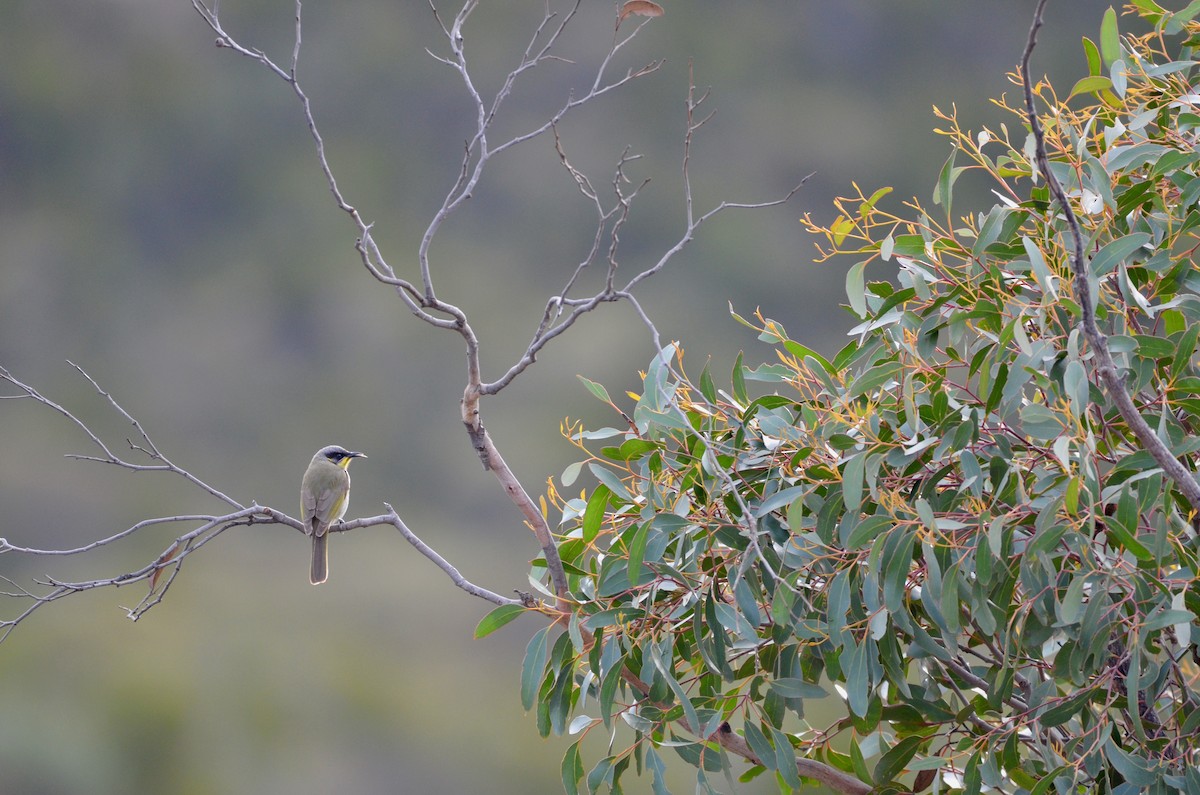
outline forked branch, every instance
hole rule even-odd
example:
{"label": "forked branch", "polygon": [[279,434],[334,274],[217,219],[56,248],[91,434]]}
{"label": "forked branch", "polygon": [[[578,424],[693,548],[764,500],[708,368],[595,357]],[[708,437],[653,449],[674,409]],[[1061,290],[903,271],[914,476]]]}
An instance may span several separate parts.
{"label": "forked branch", "polygon": [[[91,590],[145,583],[146,589],[136,605],[125,608],[128,618],[136,620],[161,601],[189,556],[228,530],[255,525],[271,524],[284,526],[302,534],[306,531],[301,521],[277,509],[252,503],[245,505],[171,460],[157,446],[138,420],[79,366],[71,364],[112,408],[136,430],[136,437],[124,440],[134,457],[118,453],[76,414],[0,367],[0,381],[15,387],[15,393],[0,396],[4,400],[29,399],[62,415],[84,433],[101,454],[68,454],[67,458],[111,465],[133,472],[159,472],[180,477],[199,489],[209,499],[215,499],[232,509],[222,513],[190,513],[144,519],[106,537],[76,547],[59,549],[24,546],[0,537],[0,555],[47,557],[80,555],[114,544],[138,534],[174,527],[188,528],[172,540],[152,562],[114,576],[81,581],[64,581],[48,577],[33,580],[33,588],[20,585],[12,577],[0,576],[9,588],[0,591],[0,596],[28,603],[13,617],[0,619],[0,642],[40,608],[66,597]],[[519,600],[501,596],[468,580],[410,529],[389,505],[386,514],[341,523],[331,528],[334,533],[375,526],[393,526],[410,545],[445,572],[455,586],[471,595],[499,605],[519,604]]]}

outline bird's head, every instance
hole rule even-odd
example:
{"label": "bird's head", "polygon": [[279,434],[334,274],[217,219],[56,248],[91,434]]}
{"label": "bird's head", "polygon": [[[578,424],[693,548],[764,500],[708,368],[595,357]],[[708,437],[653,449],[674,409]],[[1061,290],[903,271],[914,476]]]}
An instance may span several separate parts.
{"label": "bird's head", "polygon": [[314,456],[313,461],[314,464],[322,461],[326,461],[343,469],[348,468],[351,461],[355,458],[366,458],[365,453],[350,451],[338,445],[330,445],[320,449]]}

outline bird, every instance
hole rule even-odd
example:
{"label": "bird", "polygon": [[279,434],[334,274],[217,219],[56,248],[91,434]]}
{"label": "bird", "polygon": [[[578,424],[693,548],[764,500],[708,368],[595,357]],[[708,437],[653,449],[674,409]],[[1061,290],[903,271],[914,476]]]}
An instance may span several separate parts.
{"label": "bird", "polygon": [[348,467],[353,458],[367,458],[364,453],[350,451],[338,445],[329,445],[319,449],[313,457],[303,478],[301,495],[302,499],[302,517],[306,534],[312,538],[312,552],[310,574],[310,582],[315,585],[323,583],[328,579],[328,530],[331,525],[341,520],[347,511],[350,485]]}

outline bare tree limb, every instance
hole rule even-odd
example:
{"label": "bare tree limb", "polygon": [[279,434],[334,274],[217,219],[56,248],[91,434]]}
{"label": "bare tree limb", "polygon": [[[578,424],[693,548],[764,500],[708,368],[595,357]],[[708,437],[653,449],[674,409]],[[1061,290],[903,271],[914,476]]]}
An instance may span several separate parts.
{"label": "bare tree limb", "polygon": [[1033,83],[1030,74],[1030,59],[1036,44],[1038,32],[1043,23],[1043,12],[1047,0],[1038,0],[1020,67],[1027,116],[1035,142],[1037,167],[1064,216],[1073,244],[1070,263],[1084,333],[1095,355],[1095,368],[1118,410],[1139,441],[1185,496],[1192,508],[1194,517],[1200,513],[1200,484],[1187,467],[1174,457],[1168,448],[1137,410],[1108,347],[1106,335],[1098,329],[1089,280],[1089,263],[1084,251],[1083,235],[1076,215],[1063,188],[1051,170],[1046,149],[1044,132],[1035,108]]}
{"label": "bare tree limb", "polygon": [[[17,394],[0,396],[4,399],[30,399],[62,415],[84,433],[103,455],[68,454],[67,458],[117,466],[132,472],[160,472],[179,476],[208,495],[235,509],[223,514],[192,513],[144,519],[120,531],[76,548],[52,549],[22,546],[0,537],[0,555],[8,553],[21,556],[50,557],[79,555],[112,545],[148,529],[182,525],[192,527],[176,538],[155,560],[136,569],[110,577],[81,581],[62,581],[49,577],[33,581],[45,591],[38,593],[17,584],[9,577],[1,577],[13,590],[0,591],[0,596],[29,601],[28,606],[12,619],[0,619],[0,643],[17,627],[42,607],[71,595],[102,588],[127,586],[140,582],[149,584],[146,593],[136,605],[125,609],[128,617],[135,621],[160,602],[184,564],[185,559],[221,534],[236,527],[270,524],[286,526],[302,534],[306,531],[301,521],[272,507],[255,504],[245,506],[166,457],[138,421],[81,367],[71,364],[108,402],[111,408],[136,429],[138,441],[126,440],[131,449],[158,463],[142,464],[122,458],[75,413],[14,377],[8,370],[0,366],[0,379],[19,390]],[[408,528],[390,505],[386,514],[338,523],[330,531],[339,532],[374,526],[393,526],[415,549],[445,572],[454,585],[468,594],[499,605],[523,603],[518,600],[501,596],[466,579],[458,570]]]}
{"label": "bare tree limb", "polygon": [[[796,189],[781,200],[759,204],[722,203],[698,218],[693,217],[691,187],[688,172],[691,137],[708,119],[696,120],[693,113],[705,97],[696,98],[690,78],[683,163],[687,224],[683,235],[658,261],[636,274],[622,289],[615,286],[620,231],[641,185],[631,191],[625,190],[624,166],[637,158],[626,152],[621,157],[612,180],[616,201],[610,209],[604,206],[588,179],[567,161],[556,127],[571,111],[662,67],[658,60],[613,79],[607,76],[615,56],[635,38],[645,21],[624,36],[616,30],[612,44],[596,68],[589,90],[580,97],[569,96],[545,122],[492,146],[488,136],[499,113],[521,76],[548,61],[563,61],[554,51],[568,25],[577,16],[582,0],[568,1],[561,16],[548,4],[519,61],[490,100],[484,99],[468,67],[463,31],[479,1],[466,0],[448,26],[434,0],[428,4],[446,40],[448,55],[429,54],[458,73],[476,116],[475,132],[465,144],[458,175],[423,234],[416,254],[421,286],[396,276],[370,235],[370,226],[343,196],[330,167],[309,101],[297,78],[301,36],[301,2],[295,2],[295,36],[290,67],[284,70],[259,50],[242,46],[221,26],[215,7],[193,0],[193,5],[217,35],[217,44],[254,59],[289,84],[301,102],[308,129],[316,144],[319,164],[339,208],[350,216],[360,232],[356,248],[365,267],[376,280],[394,287],[411,312],[425,322],[460,334],[467,352],[467,378],[460,414],[472,444],[485,468],[493,473],[534,532],[543,551],[560,611],[568,611],[568,585],[552,533],[540,510],[503,459],[482,422],[480,398],[498,393],[533,363],[544,346],[565,332],[584,314],[603,304],[629,299],[659,348],[659,334],[643,308],[633,298],[632,287],[661,270],[693,237],[699,225],[724,209],[767,207],[788,201]],[[493,156],[552,131],[561,160],[587,198],[596,205],[598,221],[592,247],[559,294],[551,297],[525,353],[496,381],[484,382],[479,340],[464,310],[438,297],[429,249],[440,229],[475,190]],[[568,296],[580,272],[598,258],[607,233],[607,276],[603,289],[586,299]]]}
{"label": "bare tree limb", "polygon": [[408,542],[422,554],[433,562],[447,574],[455,586],[474,596],[481,598],[498,605],[515,604],[524,604],[521,600],[503,597],[489,590],[475,585],[463,577],[457,569],[418,537],[408,528],[391,506],[385,503],[389,512],[387,516],[390,524],[395,527]]}

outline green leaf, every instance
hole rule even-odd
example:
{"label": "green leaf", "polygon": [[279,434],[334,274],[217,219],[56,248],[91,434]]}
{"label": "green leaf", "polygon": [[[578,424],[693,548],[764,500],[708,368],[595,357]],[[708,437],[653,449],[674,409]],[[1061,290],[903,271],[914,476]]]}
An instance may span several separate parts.
{"label": "green leaf", "polygon": [[1082,42],[1088,66],[1088,73],[1091,75],[1099,75],[1103,74],[1103,66],[1099,50],[1095,44],[1088,37],[1083,37]]}
{"label": "green leaf", "polygon": [[1149,787],[1158,781],[1159,777],[1153,769],[1149,760],[1138,755],[1126,752],[1110,734],[1105,742],[1105,750],[1108,759],[1116,770],[1130,784],[1135,787]]}
{"label": "green leaf", "polygon": [[[882,578],[884,601],[885,606],[894,614],[903,610],[903,605],[907,580],[912,564],[912,553],[915,542],[916,534],[910,527],[898,526],[887,535],[878,561],[883,570]],[[872,641],[871,646],[873,651],[874,645]]]}
{"label": "green leaf", "polygon": [[850,219],[844,216],[838,216],[829,227],[832,237],[832,241],[835,247],[840,247],[844,243],[845,239],[854,228],[854,222]]}
{"label": "green leaf", "polygon": [[1181,336],[1172,363],[1171,372],[1172,378],[1176,378],[1183,374],[1187,368],[1196,349],[1197,339],[1200,334],[1200,324],[1192,324]]}
{"label": "green leaf", "polygon": [[618,448],[604,448],[602,453],[612,460],[627,461],[635,460],[644,457],[646,453],[660,449],[661,445],[656,442],[637,438],[625,440]]}
{"label": "green leaf", "polygon": [[1056,778],[1062,773],[1068,770],[1067,766],[1063,765],[1058,767],[1042,776],[1036,785],[1030,791],[1029,795],[1045,795],[1053,785]]}
{"label": "green leaf", "polygon": [[561,764],[561,773],[563,786],[567,795],[578,795],[578,782],[583,778],[584,772],[579,750],[580,739],[567,748]]}
{"label": "green leaf", "polygon": [[860,216],[865,218],[874,207],[879,200],[893,191],[893,187],[880,187],[860,206],[858,211]]}
{"label": "green leaf", "polygon": [[611,597],[624,592],[630,590],[629,573],[626,560],[613,556],[605,557],[601,567],[596,587],[598,595],[605,597]]}
{"label": "green leaf", "polygon": [[844,546],[849,550],[859,549],[870,544],[880,533],[894,525],[895,521],[889,514],[876,514],[865,518],[852,529],[848,538],[843,540]]}
{"label": "green leaf", "polygon": [[709,370],[709,363],[706,362],[705,366],[701,373],[699,381],[699,389],[702,394],[710,404],[716,404],[718,401],[718,393],[716,387]]}
{"label": "green leaf", "polygon": [[610,756],[601,759],[587,775],[587,788],[589,793],[593,795],[598,792],[602,784],[608,783],[611,784],[611,779],[615,758]]}
{"label": "green leaf", "polygon": [[747,742],[763,766],[774,771],[777,763],[774,749],[770,744],[763,732],[755,722],[747,721],[744,725],[744,731]]}
{"label": "green leaf", "polygon": [[599,693],[599,701],[602,719],[606,729],[610,729],[617,689],[622,679],[622,674],[624,663],[622,658],[614,664],[604,673]]}
{"label": "green leaf", "polygon": [[860,745],[857,737],[851,735],[850,742],[850,751],[849,755],[852,763],[852,772],[860,779],[864,781],[871,781],[871,772],[867,769]]}
{"label": "green leaf", "polygon": [[477,625],[474,634],[474,638],[479,639],[484,637],[512,621],[525,612],[526,608],[521,605],[503,605],[493,610],[483,617]]}
{"label": "green leaf", "polygon": [[924,737],[914,735],[903,738],[893,747],[883,754],[875,766],[872,780],[878,786],[887,784],[901,774],[920,746],[925,741]]}
{"label": "green leaf", "polygon": [[847,400],[880,388],[897,378],[902,368],[901,364],[896,361],[886,361],[872,367],[857,377],[847,391],[845,396]]}
{"label": "green leaf", "polygon": [[867,635],[860,644],[848,643],[843,655],[849,705],[853,714],[860,717],[866,717],[871,698],[873,682],[870,674],[872,663],[876,661],[875,642]]}
{"label": "green leaf", "polygon": [[833,364],[811,349],[799,343],[792,340],[783,340],[783,344],[786,350],[802,362],[810,358],[817,362],[826,373],[835,374],[837,371]]}
{"label": "green leaf", "polygon": [[864,271],[868,261],[860,261],[848,269],[846,277],[846,293],[851,309],[859,319],[867,317],[867,307],[865,298]]}
{"label": "green leaf", "polygon": [[761,612],[754,593],[746,577],[746,576],[739,577],[733,587],[735,599],[747,622],[752,626],[758,626],[761,622]]}
{"label": "green leaf", "polygon": [[1045,711],[1039,718],[1042,725],[1049,728],[1061,725],[1067,722],[1075,715],[1084,709],[1090,701],[1093,694],[1091,690],[1085,690],[1069,697]]}
{"label": "green leaf", "polygon": [[1072,88],[1067,98],[1068,102],[1071,98],[1082,94],[1097,93],[1112,89],[1112,83],[1111,79],[1105,76],[1089,76],[1079,79]]}
{"label": "green leaf", "polygon": [[607,403],[611,405],[612,402],[604,386],[581,375],[577,375],[577,377],[593,395],[603,402]]}
{"label": "green leaf", "polygon": [[610,626],[619,626],[628,622],[640,620],[646,618],[646,610],[626,604],[618,607],[599,611],[586,616],[582,623],[587,629],[594,631]]}
{"label": "green leaf", "polygon": [[1176,34],[1189,22],[1200,16],[1200,0],[1194,0],[1182,10],[1171,14],[1163,31],[1170,35]]}
{"label": "green leaf", "polygon": [[693,732],[701,732],[702,725],[688,695],[676,678],[673,670],[662,657],[657,645],[651,645],[650,650],[651,661],[657,669],[682,706],[689,726]]}
{"label": "green leaf", "polygon": [[[549,717],[551,729],[556,735],[561,735],[565,732],[567,725],[567,719],[572,707],[572,691],[574,660],[568,659],[563,664],[557,675],[547,700]],[[566,638],[565,633],[560,639]]]}
{"label": "green leaf", "polygon": [[885,262],[890,261],[894,250],[895,242],[893,236],[890,234],[881,241],[879,249],[880,257]]}
{"label": "green leaf", "polygon": [[789,505],[811,492],[813,487],[808,485],[800,485],[786,488],[770,496],[755,508],[754,512],[755,518],[760,518],[767,514]]}
{"label": "green leaf", "polygon": [[1110,6],[1105,12],[1103,16],[1100,31],[1100,51],[1105,64],[1109,66],[1122,58],[1119,37],[1116,11]]}
{"label": "green leaf", "polygon": [[843,467],[843,499],[847,510],[856,516],[862,503],[866,459],[868,453],[864,451],[849,458]]}
{"label": "green leaf", "polygon": [[732,385],[734,393],[734,398],[743,405],[750,403],[748,396],[746,387],[742,352],[739,352],[734,363],[732,375]]}
{"label": "green leaf", "polygon": [[584,542],[590,544],[598,535],[605,513],[611,493],[608,487],[600,483],[593,491],[589,498],[581,524],[581,531]]}
{"label": "green leaf", "polygon": [[653,795],[670,795],[665,779],[666,775],[666,769],[665,764],[658,753],[651,747],[646,748],[646,767],[652,772],[652,779]]}
{"label": "green leaf", "polygon": [[1091,262],[1091,272],[1094,276],[1101,277],[1106,275],[1151,241],[1150,235],[1143,232],[1137,232],[1117,239],[1107,244],[1096,253]]}
{"label": "green leaf", "polygon": [[933,197],[934,203],[942,207],[946,212],[948,218],[951,212],[953,184],[961,170],[954,167],[957,150],[955,145],[941,169]]}
{"label": "green leaf", "polygon": [[521,681],[521,699],[523,707],[527,711],[532,708],[542,679],[547,659],[548,636],[551,626],[546,626],[533,635],[527,646],[522,668]]}
{"label": "green leaf", "polygon": [[801,787],[796,764],[795,754],[792,746],[783,732],[771,725],[770,728],[775,747],[775,766],[787,785],[794,791],[798,791]]}
{"label": "green leaf", "polygon": [[1026,252],[1030,259],[1031,265],[1036,279],[1043,292],[1053,299],[1057,297],[1056,283],[1057,279],[1048,266],[1041,251],[1036,242],[1027,236],[1022,236],[1022,242]]}
{"label": "green leaf", "polygon": [[610,470],[593,462],[588,464],[589,471],[617,497],[628,502],[634,502],[636,498],[628,490],[617,475]]}
{"label": "green leaf", "polygon": [[784,677],[771,680],[769,687],[784,698],[817,699],[825,698],[828,694],[821,686],[796,678]]}
{"label": "green leaf", "polygon": [[630,587],[636,587],[641,584],[641,576],[643,572],[642,565],[646,548],[647,538],[652,524],[648,521],[642,523],[635,533],[630,545],[628,563],[628,576]]}
{"label": "green leaf", "polygon": [[1132,490],[1127,484],[1123,487],[1116,514],[1110,517],[1106,524],[1109,541],[1129,551],[1140,562],[1154,562],[1154,554],[1136,538],[1136,530],[1139,522],[1137,502]]}
{"label": "green leaf", "polygon": [[1168,340],[1149,334],[1141,334],[1134,337],[1136,341],[1138,354],[1146,359],[1162,360],[1173,359],[1177,352],[1178,348]]}

